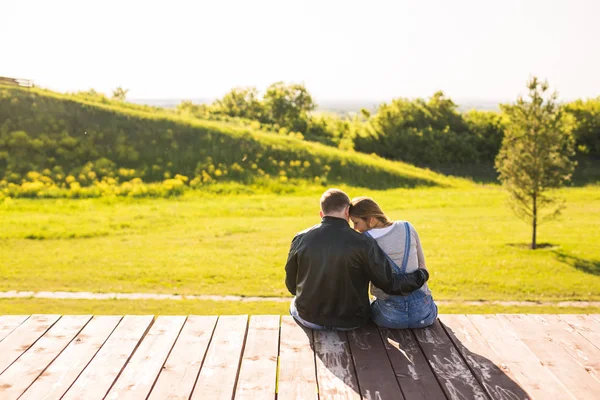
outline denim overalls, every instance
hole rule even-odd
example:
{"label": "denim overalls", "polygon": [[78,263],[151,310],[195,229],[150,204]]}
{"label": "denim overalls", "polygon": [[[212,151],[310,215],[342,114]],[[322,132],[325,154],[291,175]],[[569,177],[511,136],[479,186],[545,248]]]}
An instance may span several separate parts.
{"label": "denim overalls", "polygon": [[[376,299],[371,303],[372,319],[379,326],[394,329],[419,328],[432,325],[436,320],[438,313],[437,305],[433,301],[432,296],[421,288],[406,296],[394,295],[386,299]],[[411,239],[409,222],[405,222],[406,238],[404,257],[400,268],[386,253],[386,256],[394,268],[394,274],[405,274],[410,250]],[[364,233],[372,238],[368,232]]]}

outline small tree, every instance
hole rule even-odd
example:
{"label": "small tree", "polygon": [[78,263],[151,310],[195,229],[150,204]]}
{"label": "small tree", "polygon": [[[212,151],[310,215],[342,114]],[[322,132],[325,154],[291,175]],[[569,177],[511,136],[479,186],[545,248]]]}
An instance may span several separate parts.
{"label": "small tree", "polygon": [[[510,204],[516,215],[532,225],[532,236],[531,249],[537,249],[536,237],[538,223],[557,217],[564,206],[564,201],[556,195],[555,190],[569,180],[576,164],[571,158],[574,154],[574,141],[561,108],[556,103],[557,95],[548,93],[548,82],[541,82],[534,76],[527,84],[530,101],[526,101],[520,96],[515,104],[500,106],[507,119],[507,124],[500,151],[496,158],[496,168],[500,175],[499,178],[510,195]],[[542,209],[546,209],[542,215]]]}
{"label": "small tree", "polygon": [[276,82],[268,87],[263,98],[266,113],[270,122],[294,131],[304,132],[306,129],[308,113],[316,108],[316,105],[308,91],[303,84],[291,84],[287,85],[282,82]]}
{"label": "small tree", "polygon": [[125,101],[129,89],[124,89],[120,86],[113,90],[113,99],[119,100],[121,101]]}
{"label": "small tree", "polygon": [[263,107],[259,99],[257,88],[251,87],[242,87],[240,88],[234,88],[221,99],[216,100],[213,104],[213,112],[217,114],[224,114],[230,116],[256,120],[260,120],[264,113]]}

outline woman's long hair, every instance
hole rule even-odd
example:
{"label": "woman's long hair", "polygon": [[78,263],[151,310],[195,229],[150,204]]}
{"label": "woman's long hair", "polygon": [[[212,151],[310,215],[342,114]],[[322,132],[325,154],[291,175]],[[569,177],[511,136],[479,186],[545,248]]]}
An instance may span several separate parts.
{"label": "woman's long hair", "polygon": [[377,203],[372,199],[368,197],[361,196],[356,198],[352,199],[350,208],[349,212],[351,217],[360,218],[368,222],[369,218],[373,217],[388,226],[391,222],[385,214]]}

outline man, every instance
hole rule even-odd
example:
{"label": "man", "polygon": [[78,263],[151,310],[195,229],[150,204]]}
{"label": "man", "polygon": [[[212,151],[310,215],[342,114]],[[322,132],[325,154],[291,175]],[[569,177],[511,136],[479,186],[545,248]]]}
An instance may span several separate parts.
{"label": "man", "polygon": [[325,191],[320,200],[321,212],[321,223],[299,233],[293,238],[286,265],[286,285],[291,294],[295,295],[290,307],[290,313],[300,324],[313,329],[337,329],[344,330],[353,329],[367,322],[370,317],[370,305],[368,293],[369,281],[389,294],[406,295],[420,288],[429,278],[428,272],[423,269],[404,275],[396,274],[386,256],[373,239],[354,231],[349,224],[349,216],[350,198],[340,189],[330,189]]}

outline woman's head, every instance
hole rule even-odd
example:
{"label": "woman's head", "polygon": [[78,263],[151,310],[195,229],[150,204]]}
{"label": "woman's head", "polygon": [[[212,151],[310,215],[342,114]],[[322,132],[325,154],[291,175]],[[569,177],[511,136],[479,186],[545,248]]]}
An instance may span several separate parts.
{"label": "woman's head", "polygon": [[364,232],[375,227],[382,227],[390,224],[391,222],[379,206],[373,199],[366,197],[358,197],[353,199],[352,199],[349,213],[355,229],[361,232]]}

